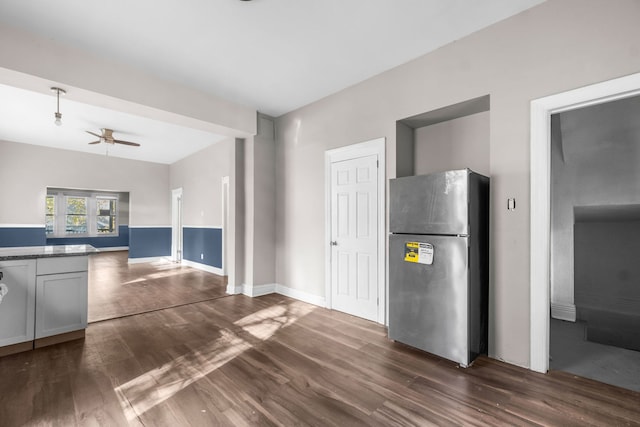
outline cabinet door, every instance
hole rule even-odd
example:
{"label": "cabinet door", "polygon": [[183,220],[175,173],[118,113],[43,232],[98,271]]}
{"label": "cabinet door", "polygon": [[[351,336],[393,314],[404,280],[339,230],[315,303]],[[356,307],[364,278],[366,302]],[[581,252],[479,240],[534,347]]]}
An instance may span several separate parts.
{"label": "cabinet door", "polygon": [[3,277],[0,282],[6,286],[7,292],[0,303],[0,347],[34,340],[35,279],[36,260],[17,260],[15,261],[0,261],[0,271]]}
{"label": "cabinet door", "polygon": [[36,316],[35,335],[36,339],[83,329],[87,327],[87,292],[88,276],[86,271],[82,272],[37,276],[36,291]]}

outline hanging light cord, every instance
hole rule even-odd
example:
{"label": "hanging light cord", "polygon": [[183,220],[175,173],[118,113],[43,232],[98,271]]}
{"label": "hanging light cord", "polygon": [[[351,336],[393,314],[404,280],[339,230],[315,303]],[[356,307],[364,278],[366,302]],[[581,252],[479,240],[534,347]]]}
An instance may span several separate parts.
{"label": "hanging light cord", "polygon": [[56,87],[51,87],[52,91],[56,92],[57,100],[57,107],[56,111],[54,115],[55,119],[54,123],[59,126],[62,124],[61,121],[62,115],[59,110],[60,110],[59,106],[60,94],[66,94],[66,90]]}

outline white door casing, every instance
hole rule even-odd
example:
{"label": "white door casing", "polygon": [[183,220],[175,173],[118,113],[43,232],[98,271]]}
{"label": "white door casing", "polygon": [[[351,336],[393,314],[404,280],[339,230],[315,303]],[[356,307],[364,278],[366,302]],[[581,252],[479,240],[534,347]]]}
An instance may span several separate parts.
{"label": "white door casing", "polygon": [[544,373],[548,371],[549,363],[550,283],[550,219],[551,215],[550,190],[551,177],[550,172],[550,153],[551,115],[557,113],[616,100],[640,94],[640,73],[618,78],[531,101],[531,123],[530,146],[531,169],[530,256],[530,369]]}
{"label": "white door casing", "polygon": [[386,305],[385,288],[386,282],[384,254],[385,247],[384,230],[384,170],[380,166],[384,153],[384,139],[376,140],[328,151],[326,164],[327,182],[327,307],[381,323],[385,322]]}
{"label": "white door casing", "polygon": [[221,178],[221,186],[222,190],[221,192],[222,198],[221,202],[222,208],[222,275],[225,276],[227,275],[227,244],[229,216],[229,176],[225,176]]}
{"label": "white door casing", "polygon": [[182,262],[183,240],[183,236],[182,201],[182,195],[183,193],[182,188],[172,189],[172,234],[171,253],[171,257],[174,262]]}

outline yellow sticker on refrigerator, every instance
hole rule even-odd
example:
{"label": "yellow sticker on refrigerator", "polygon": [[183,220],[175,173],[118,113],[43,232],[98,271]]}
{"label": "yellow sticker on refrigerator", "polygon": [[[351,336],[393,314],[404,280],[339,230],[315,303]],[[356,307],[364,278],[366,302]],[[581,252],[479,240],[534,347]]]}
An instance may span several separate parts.
{"label": "yellow sticker on refrigerator", "polygon": [[406,242],[405,246],[405,250],[404,261],[408,262],[424,264],[430,265],[433,263],[434,249],[432,244],[420,242]]}

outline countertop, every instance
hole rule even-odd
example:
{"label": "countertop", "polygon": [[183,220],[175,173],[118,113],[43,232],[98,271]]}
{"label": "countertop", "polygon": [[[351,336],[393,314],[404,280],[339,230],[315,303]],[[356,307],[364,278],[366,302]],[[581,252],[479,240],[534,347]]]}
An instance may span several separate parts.
{"label": "countertop", "polygon": [[40,246],[12,247],[0,248],[0,261],[24,259],[56,257],[81,256],[93,254],[99,252],[99,250],[90,245],[52,245],[48,246]]}

